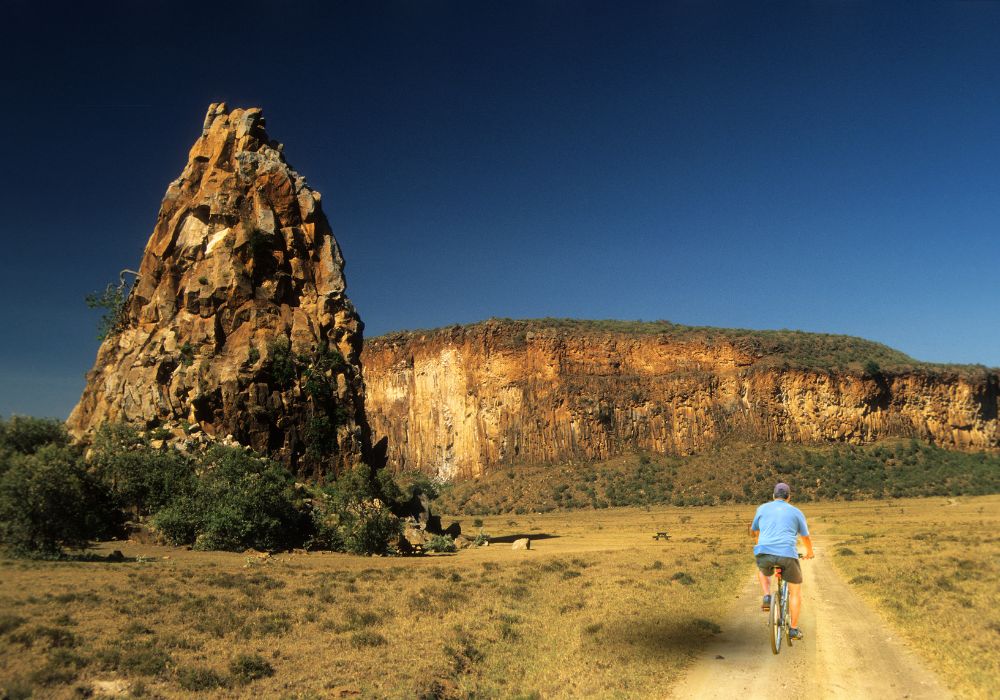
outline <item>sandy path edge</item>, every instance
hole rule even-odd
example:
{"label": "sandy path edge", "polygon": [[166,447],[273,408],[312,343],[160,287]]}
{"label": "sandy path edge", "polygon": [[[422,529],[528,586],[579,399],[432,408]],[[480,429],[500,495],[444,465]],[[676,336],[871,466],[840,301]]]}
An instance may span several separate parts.
{"label": "sandy path edge", "polygon": [[803,563],[805,603],[800,624],[806,639],[776,656],[771,652],[766,629],[766,614],[760,610],[760,592],[752,567],[748,565],[747,582],[733,608],[728,611],[721,622],[722,632],[671,689],[669,698],[741,698],[788,697],[789,692],[801,697],[836,698],[884,698],[937,699],[954,697],[944,685],[902,642],[895,631],[885,626],[882,618],[848,586],[825,556],[821,544],[817,542],[817,558]]}

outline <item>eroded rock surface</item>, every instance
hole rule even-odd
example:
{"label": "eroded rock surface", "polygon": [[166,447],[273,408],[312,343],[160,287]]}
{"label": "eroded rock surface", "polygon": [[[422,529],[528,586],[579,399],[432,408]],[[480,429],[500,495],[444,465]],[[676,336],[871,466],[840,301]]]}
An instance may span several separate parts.
{"label": "eroded rock surface", "polygon": [[240,442],[276,456],[300,473],[310,474],[349,465],[360,458],[368,443],[359,360],[363,326],[345,291],[342,254],[321,207],[321,197],[284,161],[282,146],[268,137],[261,109],[227,109],[224,104],[212,104],[182,174],[168,188],[123,315],[122,328],[103,342],[80,401],[67,422],[71,432],[79,438],[106,421],[124,421],[148,427],[180,425],[216,436],[232,435]]}
{"label": "eroded rock surface", "polygon": [[[628,333],[549,328],[538,322],[493,321],[467,327],[396,334],[368,340],[364,353],[367,410],[374,436],[388,438],[390,464],[448,478],[474,477],[496,465],[602,459],[643,450],[681,455],[699,450],[728,434],[750,440],[865,443],[887,436],[913,436],[953,449],[999,449],[1000,376],[996,370],[926,366],[867,372],[860,365],[848,371],[788,367],[760,350],[753,337],[686,338],[657,333]],[[852,341],[833,336],[830,345]]]}

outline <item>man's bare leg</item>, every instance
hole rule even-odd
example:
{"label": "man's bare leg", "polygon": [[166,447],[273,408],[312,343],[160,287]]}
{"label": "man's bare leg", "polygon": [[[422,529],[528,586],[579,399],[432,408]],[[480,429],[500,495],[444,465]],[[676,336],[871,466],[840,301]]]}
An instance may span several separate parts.
{"label": "man's bare leg", "polygon": [[801,606],[801,584],[796,584],[788,582],[788,587],[790,622],[791,628],[798,628],[798,622]]}
{"label": "man's bare leg", "polygon": [[766,576],[758,568],[757,573],[758,579],[762,589],[764,595],[770,595],[770,577]]}

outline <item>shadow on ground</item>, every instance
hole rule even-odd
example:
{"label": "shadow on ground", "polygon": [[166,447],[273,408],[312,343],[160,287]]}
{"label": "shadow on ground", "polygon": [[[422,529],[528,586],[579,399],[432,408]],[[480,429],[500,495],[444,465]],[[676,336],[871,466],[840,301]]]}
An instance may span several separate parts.
{"label": "shadow on ground", "polygon": [[687,654],[694,655],[701,651],[722,631],[718,624],[709,619],[693,617],[681,622],[654,615],[638,620],[622,620],[605,625],[599,636],[601,642],[609,646],[628,649],[633,653],[649,659],[665,655]]}
{"label": "shadow on ground", "polygon": [[515,534],[489,538],[490,543],[512,543],[516,540],[520,539],[527,538],[533,541],[551,539],[561,537],[557,535],[543,533],[531,533],[527,534]]}

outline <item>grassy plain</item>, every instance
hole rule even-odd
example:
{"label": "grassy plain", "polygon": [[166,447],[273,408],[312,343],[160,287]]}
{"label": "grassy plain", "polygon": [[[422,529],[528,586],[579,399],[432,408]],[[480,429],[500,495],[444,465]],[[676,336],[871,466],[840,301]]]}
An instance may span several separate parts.
{"label": "grassy plain", "polygon": [[[483,529],[494,538],[493,545],[448,556],[372,558],[327,553],[258,555],[199,552],[131,543],[106,543],[98,553],[121,549],[130,560],[43,562],[0,560],[0,685],[10,697],[75,697],[98,681],[124,680],[134,696],[171,698],[191,696],[308,698],[357,695],[375,697],[661,697],[689,660],[724,624],[725,613],[751,572],[746,525],[754,510],[752,504],[706,507],[587,510],[483,517]],[[995,651],[1000,620],[997,616],[998,496],[805,504],[823,551],[903,632],[962,696],[987,696],[999,686]],[[512,551],[509,542],[520,534],[533,538],[531,551]],[[666,529],[673,537],[667,542],[652,539],[653,532]],[[463,519],[464,530],[475,533],[472,518]]]}
{"label": "grassy plain", "polygon": [[[104,545],[102,553],[118,547],[135,562],[0,562],[0,684],[15,698],[33,690],[42,697],[69,697],[98,681],[126,679],[134,693],[154,697],[188,697],[193,690],[237,697],[327,697],[355,693],[375,697],[619,697],[658,696],[691,655],[716,632],[726,605],[746,573],[745,511],[719,508],[614,511],[485,518],[484,529],[497,539],[491,546],[447,556],[398,559],[320,553],[275,555],[269,558],[122,543]],[[257,665],[274,673],[240,685],[231,664],[239,655],[258,656]],[[531,551],[512,551],[510,541],[520,534],[534,539]],[[651,534],[666,528],[674,533],[670,541],[654,541]]]}
{"label": "grassy plain", "polygon": [[879,610],[887,623],[901,631],[930,667],[938,673],[961,698],[991,698],[1000,692],[1000,496],[995,495],[970,498],[937,498],[881,502],[812,504],[806,511],[814,514],[814,530],[824,533],[825,550],[845,579]]}

